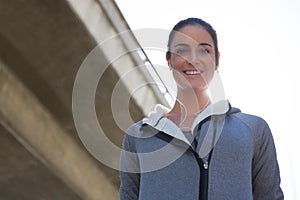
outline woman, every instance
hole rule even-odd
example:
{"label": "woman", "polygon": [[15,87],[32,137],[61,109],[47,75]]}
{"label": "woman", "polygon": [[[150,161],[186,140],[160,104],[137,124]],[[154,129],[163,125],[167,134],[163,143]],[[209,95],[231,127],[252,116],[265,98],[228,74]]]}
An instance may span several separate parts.
{"label": "woman", "polygon": [[280,187],[280,176],[275,147],[271,132],[266,122],[258,117],[242,113],[239,109],[231,107],[228,101],[215,101],[210,93],[209,85],[218,69],[219,55],[216,31],[206,22],[197,18],[188,18],[177,23],[169,35],[167,61],[177,85],[177,97],[173,108],[169,110],[162,106],[157,106],[154,112],[146,118],[130,127],[123,141],[123,150],[121,156],[121,168],[120,176],[121,180],[120,193],[120,200],[194,200],[198,199],[205,200],[252,200],[276,200],[283,199],[283,193]]}

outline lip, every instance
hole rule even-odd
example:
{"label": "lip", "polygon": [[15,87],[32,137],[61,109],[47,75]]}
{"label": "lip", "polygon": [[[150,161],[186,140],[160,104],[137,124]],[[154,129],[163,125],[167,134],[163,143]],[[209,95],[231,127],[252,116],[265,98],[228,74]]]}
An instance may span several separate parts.
{"label": "lip", "polygon": [[185,75],[190,76],[200,75],[204,73],[204,71],[202,70],[188,69],[186,70],[181,71],[185,74]]}

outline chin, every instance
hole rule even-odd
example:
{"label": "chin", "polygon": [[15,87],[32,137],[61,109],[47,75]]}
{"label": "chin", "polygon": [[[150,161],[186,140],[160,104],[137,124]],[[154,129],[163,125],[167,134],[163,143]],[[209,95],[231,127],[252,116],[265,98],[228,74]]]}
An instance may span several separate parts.
{"label": "chin", "polygon": [[185,84],[187,83],[178,85],[178,89],[180,89],[187,92],[190,91],[196,92],[194,91],[200,92],[205,91],[209,89],[209,85],[205,84],[207,83],[190,84]]}

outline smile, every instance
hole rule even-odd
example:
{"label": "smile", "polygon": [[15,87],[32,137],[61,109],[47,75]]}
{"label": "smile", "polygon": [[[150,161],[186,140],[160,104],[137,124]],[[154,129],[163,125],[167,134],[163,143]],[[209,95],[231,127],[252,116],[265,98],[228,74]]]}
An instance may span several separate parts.
{"label": "smile", "polygon": [[182,72],[185,73],[187,75],[199,75],[203,73],[202,69],[201,71],[195,70],[187,70]]}

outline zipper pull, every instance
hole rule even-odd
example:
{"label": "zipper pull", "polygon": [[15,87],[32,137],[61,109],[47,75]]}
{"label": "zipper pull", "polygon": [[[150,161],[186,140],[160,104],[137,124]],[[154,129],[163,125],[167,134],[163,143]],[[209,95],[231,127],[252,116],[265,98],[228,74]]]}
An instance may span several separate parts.
{"label": "zipper pull", "polygon": [[203,167],[204,169],[208,169],[209,165],[208,161],[204,161],[206,162],[203,162]]}

